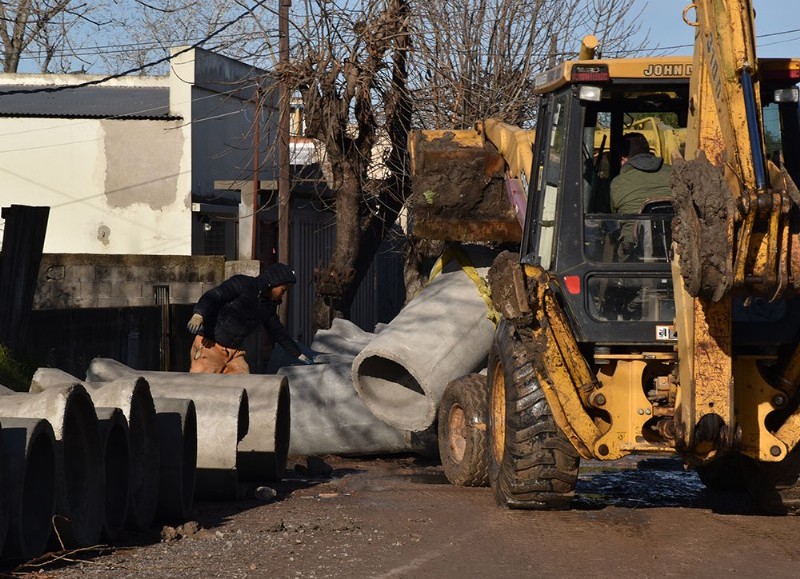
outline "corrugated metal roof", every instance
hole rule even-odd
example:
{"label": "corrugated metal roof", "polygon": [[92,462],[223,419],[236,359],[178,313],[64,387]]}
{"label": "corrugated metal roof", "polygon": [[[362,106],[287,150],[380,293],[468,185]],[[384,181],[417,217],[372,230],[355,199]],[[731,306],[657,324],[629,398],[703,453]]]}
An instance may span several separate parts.
{"label": "corrugated metal roof", "polygon": [[[152,119],[165,120],[182,118],[169,115],[169,87],[122,87],[90,86],[71,88],[55,91],[43,90],[55,88],[51,86],[25,86],[0,84],[0,116],[7,117],[104,118],[143,119]],[[41,90],[41,92],[14,92],[21,91]],[[14,94],[3,94],[10,91]]]}

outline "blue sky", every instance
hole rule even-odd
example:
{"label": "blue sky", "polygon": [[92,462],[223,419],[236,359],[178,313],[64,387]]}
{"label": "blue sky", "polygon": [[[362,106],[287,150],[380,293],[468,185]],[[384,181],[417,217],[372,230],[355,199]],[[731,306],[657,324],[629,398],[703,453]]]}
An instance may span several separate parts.
{"label": "blue sky", "polygon": [[[756,13],[757,55],[764,57],[794,56],[800,58],[800,2],[796,0],[753,0]],[[693,36],[693,29],[683,22],[682,13],[689,0],[649,0],[639,17],[643,30],[649,29],[650,45],[658,44],[663,47],[686,46],[667,52],[677,54],[690,54],[692,50]],[[644,0],[635,0],[637,4],[645,4]],[[787,34],[775,34],[786,31],[795,31]],[[765,34],[773,35],[764,37]]]}

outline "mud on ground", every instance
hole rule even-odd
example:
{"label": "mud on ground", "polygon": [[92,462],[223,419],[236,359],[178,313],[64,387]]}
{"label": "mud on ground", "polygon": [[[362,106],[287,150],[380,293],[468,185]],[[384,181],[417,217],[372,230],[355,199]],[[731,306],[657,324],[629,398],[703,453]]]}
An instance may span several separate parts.
{"label": "mud on ground", "polygon": [[362,459],[326,456],[308,466],[305,460],[289,463],[296,466],[276,488],[276,501],[265,503],[250,499],[227,503],[200,503],[193,518],[199,525],[184,527],[181,534],[161,536],[162,528],[129,538],[128,546],[60,566],[40,565],[16,570],[38,578],[163,578],[226,577],[314,578],[599,577],[757,577],[767,572],[771,578],[796,577],[800,547],[794,539],[800,529],[800,517],[764,517],[755,515],[746,494],[713,495],[704,490],[696,475],[671,458],[627,459],[614,463],[584,462],[572,510],[557,512],[506,511],[495,505],[491,489],[455,487],[447,483],[438,462],[409,456]]}

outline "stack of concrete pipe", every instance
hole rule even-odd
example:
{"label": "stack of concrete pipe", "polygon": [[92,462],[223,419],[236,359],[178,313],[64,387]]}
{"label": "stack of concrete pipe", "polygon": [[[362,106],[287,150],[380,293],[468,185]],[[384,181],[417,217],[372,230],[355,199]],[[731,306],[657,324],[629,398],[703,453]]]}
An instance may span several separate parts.
{"label": "stack of concrete pipe", "polygon": [[[49,539],[53,548],[89,546],[98,543],[104,526],[105,492],[105,474],[96,412],[90,396],[80,384],[34,395],[11,393],[5,388],[0,395],[0,421],[10,436],[3,442],[16,464],[9,494],[22,498],[12,509],[12,519],[4,556],[26,557],[42,552]],[[50,424],[51,429],[43,425],[42,420]],[[55,531],[51,535],[51,524]]]}
{"label": "stack of concrete pipe", "polygon": [[432,427],[445,386],[452,380],[485,367],[494,332],[494,323],[489,319],[487,303],[473,280],[461,266],[469,262],[474,272],[485,279],[496,252],[481,247],[465,247],[463,263],[453,259],[447,262],[440,273],[372,340],[357,354],[352,366],[352,379],[359,397],[376,417],[399,429],[411,431],[422,431]]}
{"label": "stack of concrete pipe", "polygon": [[[179,393],[195,401],[199,428],[197,497],[213,499],[236,498],[237,482],[259,482],[280,480],[285,471],[289,448],[290,404],[288,384],[284,377],[252,374],[196,374],[134,370],[112,359],[95,358],[91,363],[87,375],[92,381],[115,380],[123,377],[142,376],[160,396]],[[235,418],[239,420],[235,426],[231,421]],[[238,414],[231,410],[238,405]]]}

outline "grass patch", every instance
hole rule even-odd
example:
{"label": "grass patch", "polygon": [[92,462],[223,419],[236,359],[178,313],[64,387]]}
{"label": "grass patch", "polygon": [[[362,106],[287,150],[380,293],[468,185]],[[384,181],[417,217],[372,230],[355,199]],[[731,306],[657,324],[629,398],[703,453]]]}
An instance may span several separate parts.
{"label": "grass patch", "polygon": [[0,344],[0,384],[18,392],[28,392],[35,369],[33,366],[16,360],[12,356],[10,351],[4,344]]}

